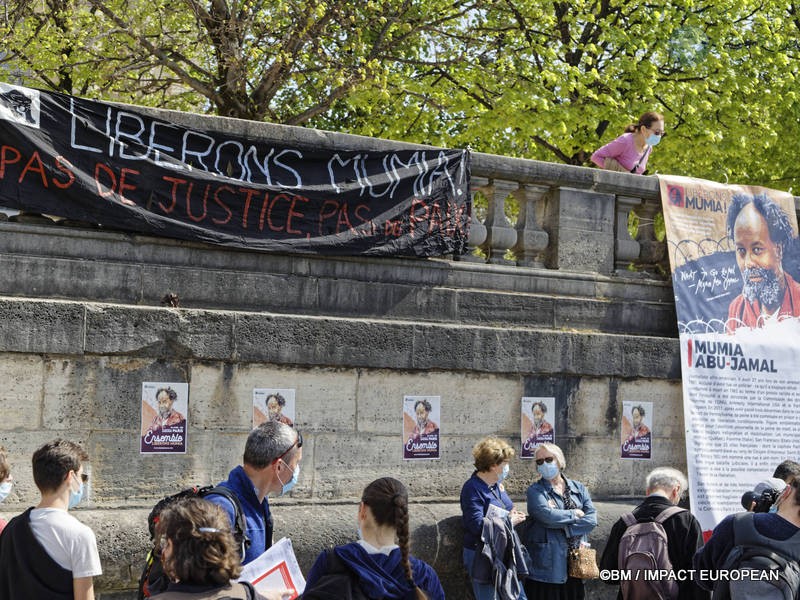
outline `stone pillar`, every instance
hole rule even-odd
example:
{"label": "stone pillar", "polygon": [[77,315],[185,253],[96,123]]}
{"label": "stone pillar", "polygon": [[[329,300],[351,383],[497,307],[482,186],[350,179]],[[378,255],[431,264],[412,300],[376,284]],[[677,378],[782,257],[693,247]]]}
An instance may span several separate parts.
{"label": "stone pillar", "polygon": [[487,178],[472,176],[470,182],[470,192],[472,200],[472,205],[468,244],[464,254],[454,257],[456,260],[470,262],[484,262],[482,257],[477,256],[473,254],[474,250],[479,247],[486,241],[487,231],[485,226],[480,221],[475,214],[474,201],[476,193],[487,187],[489,182]]}
{"label": "stone pillar", "polygon": [[628,220],[631,212],[643,202],[640,198],[624,196],[617,196],[616,205],[616,229],[615,252],[615,267],[617,271],[623,272],[628,270],[628,266],[639,258],[641,248],[639,243],[631,237],[628,231]]}
{"label": "stone pillar", "polygon": [[487,239],[482,247],[486,252],[489,263],[511,265],[515,263],[504,257],[506,252],[516,243],[517,233],[504,214],[505,200],[509,194],[518,188],[518,184],[512,181],[502,180],[491,180],[489,187],[487,217],[486,221]]}
{"label": "stone pillar", "polygon": [[537,215],[544,212],[544,207],[540,205],[550,188],[546,186],[533,184],[522,184],[513,192],[519,204],[519,214],[516,226],[517,240],[512,249],[517,257],[519,266],[544,267],[543,257],[549,243],[549,236],[541,227]]}
{"label": "stone pillar", "polygon": [[614,223],[615,198],[613,194],[596,192],[591,190],[560,187],[551,192],[551,199],[547,204],[544,221],[548,227],[550,249],[546,262],[548,267],[565,270],[611,274],[614,269]]}
{"label": "stone pillar", "polygon": [[[640,253],[638,259],[641,264],[650,266],[657,265],[666,259],[666,241],[658,241],[655,236],[655,218],[662,210],[661,202],[656,201],[644,201],[637,209],[636,211],[644,225],[640,224],[638,240],[640,247]],[[670,265],[666,264],[667,270]]]}

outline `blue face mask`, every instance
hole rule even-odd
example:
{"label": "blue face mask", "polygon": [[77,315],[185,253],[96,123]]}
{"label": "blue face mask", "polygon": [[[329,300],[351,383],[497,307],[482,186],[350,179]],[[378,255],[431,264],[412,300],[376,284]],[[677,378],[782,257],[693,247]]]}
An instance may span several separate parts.
{"label": "blue face mask", "polygon": [[504,464],[502,470],[498,475],[498,483],[502,483],[508,476],[510,471],[509,465],[508,464]]}
{"label": "blue face mask", "polygon": [[80,481],[78,491],[70,491],[70,494],[68,504],[68,509],[71,509],[77,506],[81,501],[83,497],[84,486],[82,481],[81,483]]}
{"label": "blue face mask", "polygon": [[290,491],[297,483],[300,472],[300,465],[298,464],[295,468],[292,475],[291,479],[287,483],[283,484],[280,495],[284,495]]}
{"label": "blue face mask", "polygon": [[3,502],[8,496],[12,490],[13,484],[11,481],[7,481],[0,484],[0,502]]}
{"label": "blue face mask", "polygon": [[655,134],[651,134],[646,140],[646,143],[651,146],[655,146],[656,145],[660,142],[661,138],[662,137]]}
{"label": "blue face mask", "polygon": [[537,471],[541,474],[543,478],[547,480],[551,480],[559,473],[559,469],[555,461],[550,463],[545,463],[537,466]]}

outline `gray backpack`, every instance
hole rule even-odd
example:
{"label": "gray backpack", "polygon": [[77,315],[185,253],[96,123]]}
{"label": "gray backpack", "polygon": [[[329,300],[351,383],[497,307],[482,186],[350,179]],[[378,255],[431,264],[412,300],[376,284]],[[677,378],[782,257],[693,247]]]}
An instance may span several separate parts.
{"label": "gray backpack", "polygon": [[772,540],[761,535],[755,528],[753,519],[754,513],[740,513],[733,516],[734,546],[720,569],[758,574],[758,577],[730,577],[722,578],[714,585],[712,600],[745,600],[749,599],[768,600],[794,600],[800,597],[800,564],[789,555],[800,555],[800,532],[785,541]]}
{"label": "gray backpack", "polygon": [[674,506],[665,509],[651,521],[639,522],[632,513],[624,514],[622,518],[627,527],[620,540],[618,552],[618,564],[620,569],[628,572],[630,576],[628,580],[621,582],[621,589],[624,600],[670,600],[678,597],[678,585],[676,581],[665,578],[645,577],[643,571],[672,570],[672,566],[668,552],[668,540],[663,524],[668,518],[686,509]]}

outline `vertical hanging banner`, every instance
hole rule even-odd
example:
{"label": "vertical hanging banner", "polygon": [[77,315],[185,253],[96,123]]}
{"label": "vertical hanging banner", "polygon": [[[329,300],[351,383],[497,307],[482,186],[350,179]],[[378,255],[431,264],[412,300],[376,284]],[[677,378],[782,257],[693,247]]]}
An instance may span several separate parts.
{"label": "vertical hanging banner", "polygon": [[555,443],[555,430],[552,423],[555,412],[555,397],[523,397],[521,401],[521,447],[520,458],[526,459],[533,458],[537,447],[543,443]]}
{"label": "vertical hanging banner", "polygon": [[428,459],[440,459],[440,396],[404,396],[403,405],[403,460]]}
{"label": "vertical hanging banner", "polygon": [[144,454],[159,453],[185,453],[187,449],[188,383],[181,383],[144,382],[142,386],[141,407],[141,436],[140,453]]}
{"label": "vertical hanging banner", "polygon": [[800,269],[798,232],[794,198],[787,193],[759,187],[727,185],[692,178],[659,176],[679,329],[688,469],[692,507],[706,535],[725,515],[742,510],[740,496],[772,473],[783,459],[797,457],[796,431],[800,430]]}
{"label": "vertical hanging banner", "polygon": [[221,132],[186,128],[155,117],[132,106],[122,106],[0,83],[0,205],[130,231],[260,250],[338,255],[433,256],[465,252],[471,209],[469,190],[469,152],[439,149],[380,151],[337,151],[292,146]]}

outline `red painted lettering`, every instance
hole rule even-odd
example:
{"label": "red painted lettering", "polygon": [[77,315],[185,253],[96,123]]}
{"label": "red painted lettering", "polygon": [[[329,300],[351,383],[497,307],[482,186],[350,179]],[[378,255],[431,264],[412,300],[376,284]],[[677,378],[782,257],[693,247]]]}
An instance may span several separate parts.
{"label": "red painted lettering", "polygon": [[67,189],[75,182],[75,176],[72,170],[74,166],[62,156],[58,156],[55,160],[55,167],[67,176],[67,181],[63,181],[53,178],[53,184],[60,189]]}
{"label": "red painted lettering", "polygon": [[[31,157],[23,169],[17,181],[21,184],[27,172],[39,173],[41,178],[42,183],[45,188],[49,188],[44,167],[39,156],[38,151],[34,151]],[[33,166],[35,162],[36,166]]]}
{"label": "red painted lettering", "polygon": [[159,201],[159,206],[165,214],[170,214],[174,209],[177,203],[177,196],[178,186],[187,184],[187,180],[165,176],[161,176],[163,180],[172,183],[171,190],[171,196],[172,202],[168,207]]}
{"label": "red painted lettering", "polygon": [[[6,165],[13,164],[19,162],[21,158],[21,154],[15,147],[4,145],[0,151],[0,179],[4,179]],[[14,158],[10,160],[9,156],[12,152],[14,154]]]}
{"label": "red painted lettering", "polygon": [[235,190],[229,186],[224,185],[215,190],[213,199],[215,203],[221,207],[227,213],[227,217],[223,220],[212,218],[212,222],[218,225],[223,225],[228,223],[232,217],[232,212],[228,206],[220,199],[220,193],[224,191],[235,194]]}

